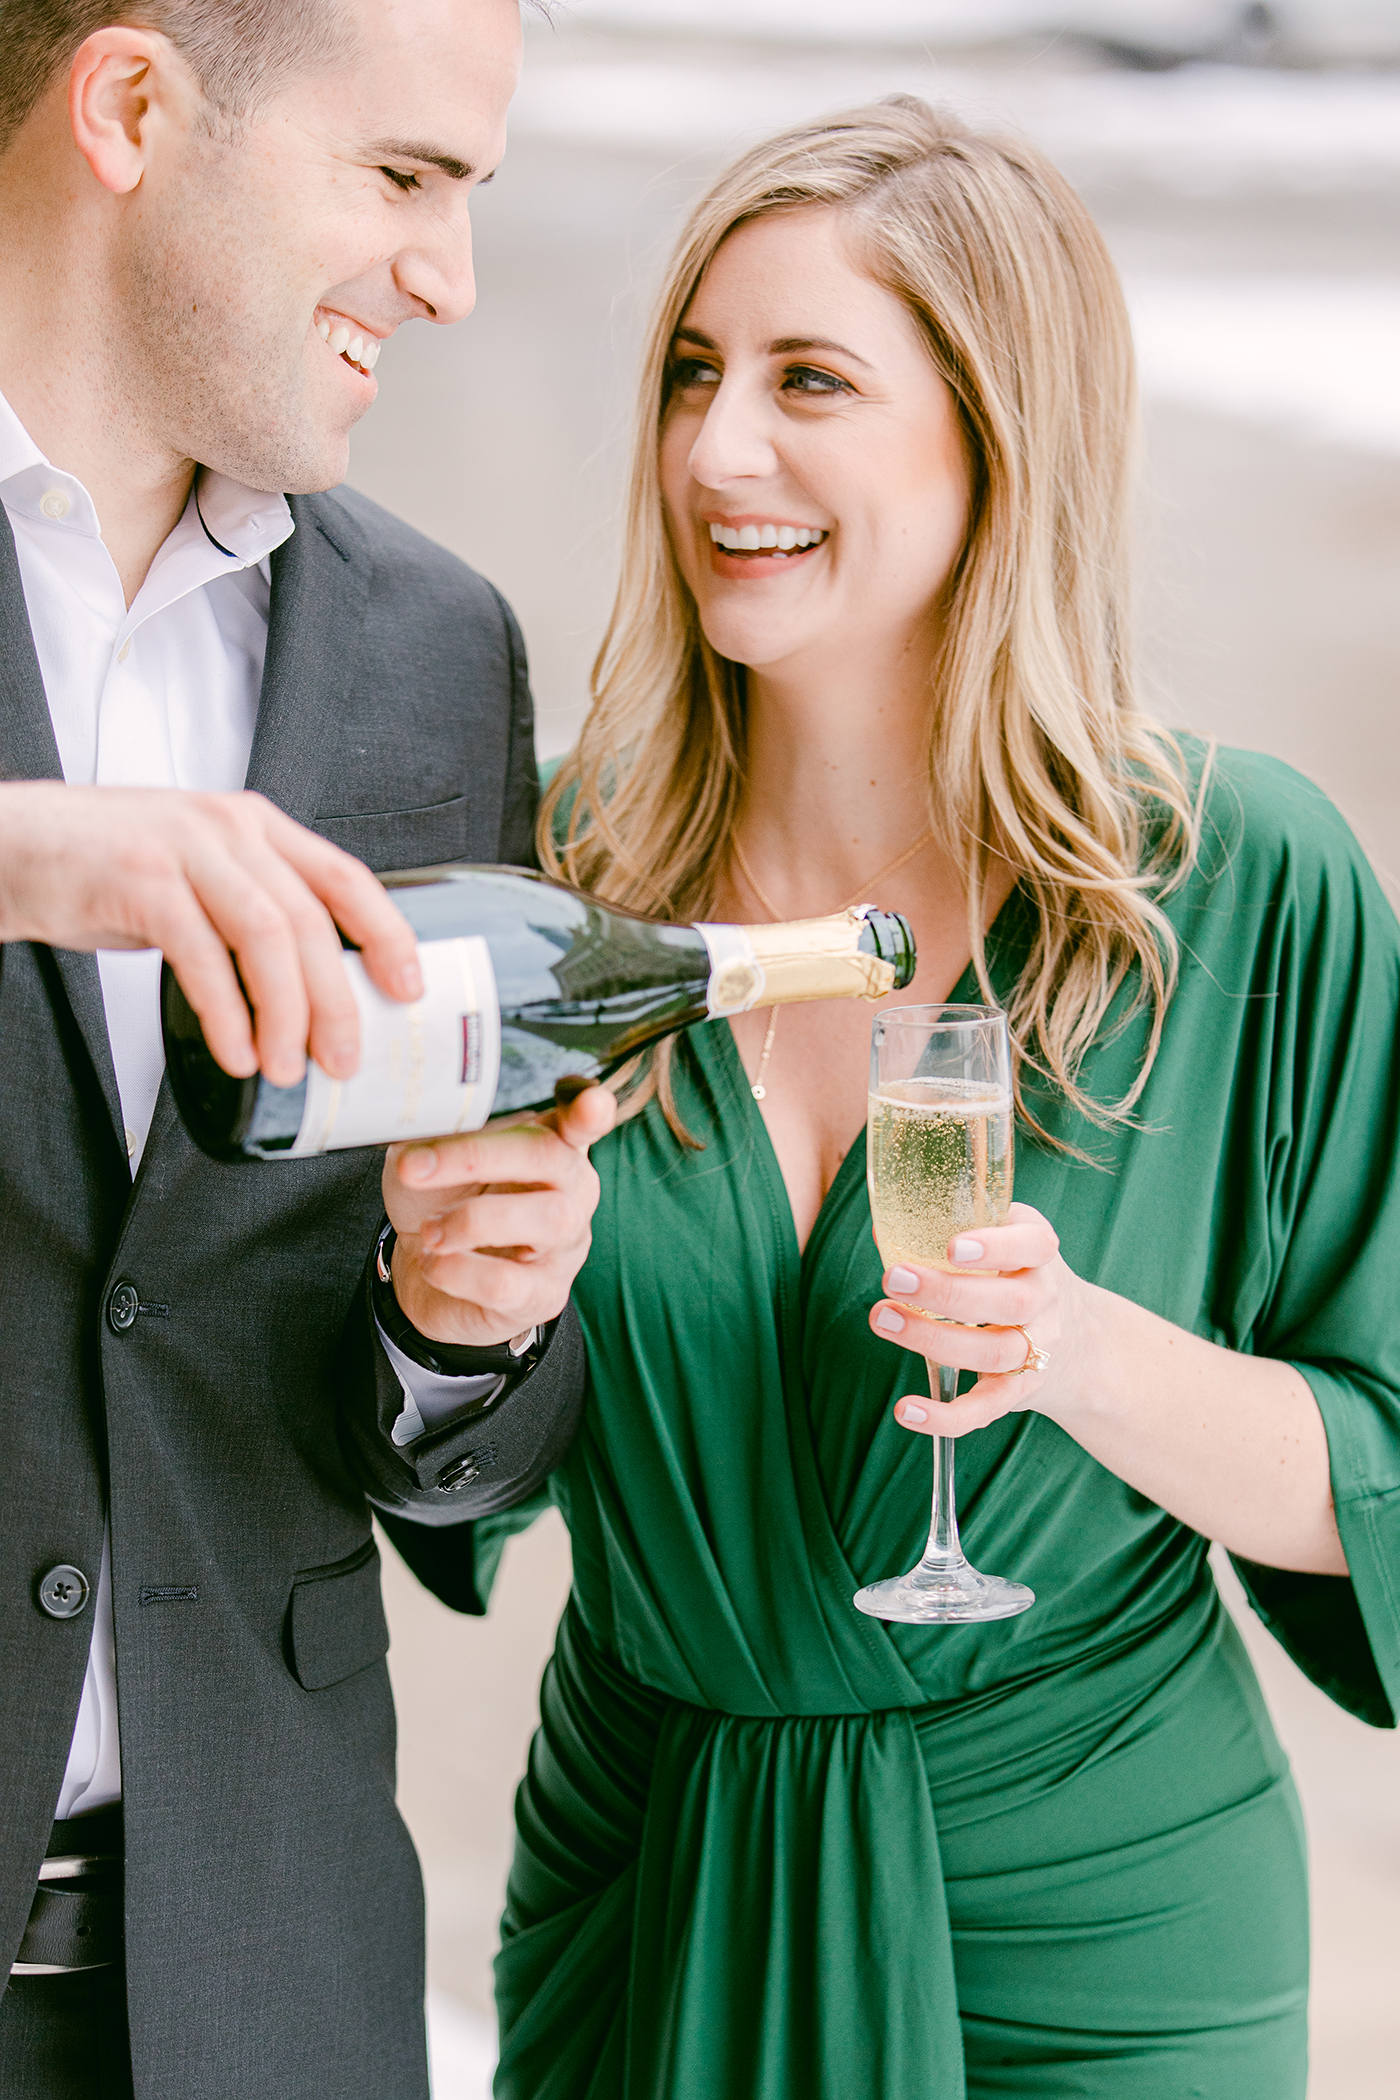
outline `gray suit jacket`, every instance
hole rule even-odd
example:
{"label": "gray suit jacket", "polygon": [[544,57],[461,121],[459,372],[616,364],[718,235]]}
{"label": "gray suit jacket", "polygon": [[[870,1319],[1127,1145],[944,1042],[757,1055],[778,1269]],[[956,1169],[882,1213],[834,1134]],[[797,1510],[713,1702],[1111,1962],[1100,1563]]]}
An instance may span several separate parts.
{"label": "gray suit jacket", "polygon": [[[365,1289],[366,1259],[381,1218],[379,1153],[358,1151],[261,1168],[213,1165],[191,1145],[163,1088],[135,1185],[131,1183],[95,958],[14,943],[0,950],[0,1969],[7,1972],[27,1916],[69,1748],[93,1618],[51,1619],[38,1606],[38,1580],[55,1563],[75,1562],[95,1584],[109,1504],[126,1825],[127,1981],[137,2090],[144,2100],[425,2100],[421,1879],[394,1801],[395,1739],[378,1571],[366,1497],[456,1525],[527,1492],[562,1452],[581,1402],[581,1349],[569,1314],[536,1374],[493,1412],[400,1454],[386,1438],[402,1394],[373,1337]],[[531,706],[519,633],[501,598],[463,565],[351,493],[292,500],[297,531],[274,557],[269,648],[248,784],[378,869],[454,859],[528,861],[536,791]],[[0,778],[61,777],[8,526],[0,511]],[[462,1531],[430,1530],[418,1560],[471,1608]],[[135,1284],[142,1310],[124,1329],[107,1316],[117,1283]],[[437,1483],[468,1452],[472,1485],[452,1492]]]}

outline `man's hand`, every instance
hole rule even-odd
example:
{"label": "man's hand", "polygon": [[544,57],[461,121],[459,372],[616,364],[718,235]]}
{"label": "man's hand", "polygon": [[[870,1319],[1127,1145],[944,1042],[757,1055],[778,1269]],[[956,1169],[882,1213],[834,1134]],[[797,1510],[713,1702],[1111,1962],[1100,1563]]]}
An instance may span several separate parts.
{"label": "man's hand", "polygon": [[32,940],[71,950],[161,948],[199,1018],[211,1051],[229,1073],[246,1077],[259,1068],[273,1085],[294,1085],[303,1073],[307,1049],[332,1076],[347,1077],[359,1064],[359,1027],[336,926],[360,947],[369,976],[388,996],[412,1000],[423,989],[412,929],[362,863],[296,824],[261,796],[11,782],[0,786],[0,941]]}
{"label": "man's hand", "polygon": [[577,1093],[567,1081],[556,1092],[557,1108],[523,1122],[423,1145],[392,1146],[386,1158],[383,1181],[385,1207],[397,1233],[391,1265],[395,1295],[408,1320],[427,1338],[456,1345],[497,1346],[560,1314],[590,1247],[592,1218],[599,1196],[599,1180],[587,1157],[589,1146],[612,1128],[617,1107],[612,1093],[595,1085]]}

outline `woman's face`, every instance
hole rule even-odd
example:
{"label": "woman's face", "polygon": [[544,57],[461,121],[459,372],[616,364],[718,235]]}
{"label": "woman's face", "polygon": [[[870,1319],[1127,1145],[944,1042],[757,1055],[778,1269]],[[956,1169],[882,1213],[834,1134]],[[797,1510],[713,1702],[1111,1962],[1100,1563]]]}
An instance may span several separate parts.
{"label": "woman's face", "polygon": [[731,234],[715,254],[672,339],[671,384],[659,445],[663,499],[674,548],[709,642],[722,656],[760,670],[794,672],[883,658],[931,637],[941,592],[963,546],[969,515],[969,467],[953,396],[936,371],[918,326],[904,303],[854,265],[838,211],[820,207],[762,217]]}

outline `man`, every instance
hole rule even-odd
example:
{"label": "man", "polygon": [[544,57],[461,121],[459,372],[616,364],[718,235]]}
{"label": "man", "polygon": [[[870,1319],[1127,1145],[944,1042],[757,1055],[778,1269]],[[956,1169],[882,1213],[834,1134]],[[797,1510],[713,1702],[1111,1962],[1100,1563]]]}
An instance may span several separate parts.
{"label": "man", "polygon": [[537,1124],[389,1155],[356,1152],[251,1169],[213,1166],[193,1149],[162,1083],[155,948],[165,950],[228,1070],[293,1082],[306,1052],[347,1073],[359,1055],[336,924],[393,997],[419,988],[412,936],[365,868],[529,858],[535,787],[529,696],[516,626],[489,585],[355,496],[320,496],[344,475],[349,429],[373,400],[378,347],[407,319],[453,322],[472,307],[468,194],[497,164],[520,52],[517,0],[1,0],[0,70],[0,1200],[0,1939],[11,1980],[0,2001],[0,2097],[139,2094],[142,2100],[418,2100],[425,2095],[420,1879],[393,1801],[393,1724],[368,1494],[420,1569],[470,1606],[462,1522],[526,1493],[567,1442],[581,1394],[580,1353],[567,1304],[597,1190],[586,1152],[612,1113],[596,1088]]}

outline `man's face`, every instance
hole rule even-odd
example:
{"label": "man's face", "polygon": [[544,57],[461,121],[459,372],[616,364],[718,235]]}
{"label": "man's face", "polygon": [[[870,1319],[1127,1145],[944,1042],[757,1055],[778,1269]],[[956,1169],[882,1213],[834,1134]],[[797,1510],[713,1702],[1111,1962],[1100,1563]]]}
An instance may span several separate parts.
{"label": "man's face", "polygon": [[360,31],[357,53],[331,70],[298,78],[231,141],[191,122],[146,169],[112,262],[114,321],[120,337],[106,371],[153,440],[258,489],[295,492],[331,487],[345,476],[351,427],[375,400],[377,349],[404,320],[460,320],[474,305],[469,191],[494,171],[504,149],[506,111],[517,80],[521,40],[517,0],[351,0]]}

